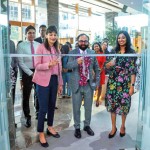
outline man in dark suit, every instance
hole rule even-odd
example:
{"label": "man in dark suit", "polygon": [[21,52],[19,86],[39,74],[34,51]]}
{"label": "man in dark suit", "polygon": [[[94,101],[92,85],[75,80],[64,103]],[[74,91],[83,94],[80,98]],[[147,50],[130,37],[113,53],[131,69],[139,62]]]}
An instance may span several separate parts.
{"label": "man in dark suit", "polygon": [[[39,29],[40,37],[34,39],[34,41],[35,41],[42,44],[44,41],[44,40],[46,33],[46,29],[47,29],[46,25],[40,25]],[[34,96],[34,101],[35,99],[34,104],[36,111],[36,120],[38,117],[39,105],[36,93],[35,91]],[[45,122],[47,120],[45,117]]]}
{"label": "man in dark suit", "polygon": [[44,40],[46,33],[46,28],[47,30],[46,25],[41,25],[39,28],[40,37],[39,37],[35,39],[34,40],[40,43],[43,43],[44,41]]}
{"label": "man in dark suit", "polygon": [[87,55],[96,53],[94,51],[89,49],[89,37],[85,34],[80,34],[77,38],[78,44],[78,48],[75,49],[69,52],[69,54],[78,54],[83,56],[69,56],[69,61],[68,59],[67,67],[68,69],[72,69],[72,71],[70,75],[70,81],[69,79],[70,86],[72,93],[73,113],[74,119],[74,123],[75,131],[74,136],[77,138],[81,138],[80,123],[80,110],[82,99],[83,96],[84,98],[85,117],[84,126],[84,131],[86,131],[89,135],[93,136],[95,134],[94,133],[90,127],[91,117],[92,106],[93,100],[93,92],[99,85],[100,76],[100,72],[99,65],[98,65],[96,57],[92,57]]}

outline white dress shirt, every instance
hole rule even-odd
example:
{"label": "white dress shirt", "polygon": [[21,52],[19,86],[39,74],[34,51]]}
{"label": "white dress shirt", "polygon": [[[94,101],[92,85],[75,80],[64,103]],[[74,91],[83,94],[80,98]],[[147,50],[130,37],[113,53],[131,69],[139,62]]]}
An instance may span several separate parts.
{"label": "white dress shirt", "polygon": [[[24,72],[30,76],[34,73],[29,69],[34,69],[32,58],[32,57],[33,56],[25,57],[20,57],[19,55],[18,60],[19,65]],[[30,54],[32,55],[31,48],[31,41],[24,41],[20,43],[19,42],[17,49],[17,53],[20,54]],[[40,43],[39,43],[35,41],[33,41],[34,52],[35,52],[37,48]]]}
{"label": "white dress shirt", "polygon": [[44,42],[44,38],[41,37],[42,43]]}

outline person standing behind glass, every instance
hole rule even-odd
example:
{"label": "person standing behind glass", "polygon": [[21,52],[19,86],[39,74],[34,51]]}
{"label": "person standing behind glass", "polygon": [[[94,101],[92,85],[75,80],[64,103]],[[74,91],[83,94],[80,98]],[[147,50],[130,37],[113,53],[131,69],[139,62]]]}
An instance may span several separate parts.
{"label": "person standing behind glass", "polygon": [[[63,56],[62,59],[62,70],[63,84],[63,93],[62,98],[66,98],[64,97],[69,98],[70,98],[71,94],[71,92],[70,88],[68,84],[70,75],[70,71],[71,71],[73,70],[68,70],[67,67],[68,58],[70,57],[67,56]],[[64,54],[68,54],[69,50],[69,46],[67,45],[63,45],[61,49],[61,50],[63,53]]]}
{"label": "person standing behind glass", "polygon": [[40,37],[34,39],[34,41],[36,41],[42,44],[44,41],[46,33],[46,25],[40,25],[39,29]]}
{"label": "person standing behind glass", "polygon": [[[117,131],[116,122],[116,114],[121,115],[122,119],[122,122],[120,130],[120,137],[121,137],[125,136],[126,132],[125,124],[126,118],[129,112],[131,104],[131,96],[133,95],[134,91],[134,87],[136,72],[136,59],[132,57],[124,57],[120,56],[115,59],[113,59],[109,60],[106,64],[106,68],[110,70],[109,75],[108,81],[106,94],[105,103],[107,110],[107,111],[111,113],[112,129],[108,136],[108,138],[113,138],[115,135]],[[131,47],[131,40],[129,34],[125,31],[120,31],[118,35],[117,36],[116,46],[115,50],[116,54],[131,54],[135,53],[133,49]]]}
{"label": "person standing behind glass", "polygon": [[58,45],[57,28],[54,26],[50,26],[47,28],[45,42],[38,47],[36,53],[37,54],[47,54],[47,56],[39,56],[35,57],[35,71],[32,82],[33,81],[37,85],[36,89],[39,102],[39,106],[38,125],[37,130],[39,133],[39,140],[42,147],[48,147],[49,145],[46,140],[45,138],[44,131],[44,119],[47,112],[47,123],[48,127],[47,130],[47,134],[52,136],[56,138],[59,138],[60,136],[55,130],[53,127],[54,114],[55,106],[57,95],[57,90],[59,95],[60,94],[62,93],[62,84],[63,86],[62,73],[61,75],[62,69],[61,60],[58,56],[60,53],[58,49]]}
{"label": "person standing behind glass", "polygon": [[[99,85],[97,94],[96,107],[98,107],[102,102],[102,100],[100,98],[102,91],[102,85],[105,84],[105,73],[104,64],[106,60],[106,57],[104,56],[98,56],[96,57],[100,68],[100,85]],[[92,48],[95,52],[97,54],[104,54],[104,50],[103,52],[101,46],[98,42],[95,42],[92,46]]]}
{"label": "person standing behind glass", "polygon": [[68,45],[69,49],[70,52],[72,50],[72,46],[70,42],[66,42],[65,45]]}
{"label": "person standing behind glass", "polygon": [[[18,57],[18,59],[19,67],[20,67],[22,71],[22,75],[23,93],[23,111],[26,119],[26,123],[25,125],[28,129],[31,125],[31,119],[29,103],[30,96],[32,88],[33,83],[32,80],[33,75],[35,70],[34,61],[34,57],[30,56],[26,57]],[[17,53],[20,54],[26,54],[30,55],[34,54],[35,51],[39,44],[38,42],[34,41],[35,37],[36,30],[33,26],[29,25],[25,30],[26,37],[26,41],[24,41],[18,44],[17,49]]]}
{"label": "person standing behind glass", "polygon": [[101,44],[102,52],[103,50],[104,54],[109,54],[110,53],[107,48],[108,48],[108,43],[105,41],[104,40]]}
{"label": "person standing behind glass", "polygon": [[[11,57],[10,69],[10,73],[11,87],[10,92],[13,102],[13,107],[15,103],[15,99],[16,85],[17,80],[18,68],[18,62],[16,57]],[[16,54],[15,44],[10,38],[10,54]],[[11,36],[11,24],[9,24],[9,33]],[[15,127],[17,127],[17,125],[15,122]]]}
{"label": "person standing behind glass", "polygon": [[[101,99],[104,100],[105,98],[106,90],[108,79],[109,73],[109,69],[104,68],[105,70],[105,85],[103,85],[102,90]],[[103,41],[101,44],[102,52],[103,50],[104,54],[110,54],[110,52],[108,50],[108,41]],[[109,60],[109,56],[106,56],[106,60]]]}

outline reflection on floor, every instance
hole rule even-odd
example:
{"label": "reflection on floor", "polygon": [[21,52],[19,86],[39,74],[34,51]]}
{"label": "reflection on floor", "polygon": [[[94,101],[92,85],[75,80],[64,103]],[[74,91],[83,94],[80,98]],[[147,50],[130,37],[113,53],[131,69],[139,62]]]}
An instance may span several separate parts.
{"label": "reflection on floor", "polygon": [[[37,142],[38,136],[36,135],[38,135],[36,131],[37,127],[37,121],[35,116],[35,112],[33,98],[33,91],[30,100],[30,113],[32,117],[31,119],[32,121],[32,125],[29,129],[24,126],[25,122],[24,115],[22,111],[21,99],[21,95],[22,95],[20,90],[19,89],[16,93],[15,111],[15,122],[17,123],[16,134],[16,150],[24,149],[36,142]],[[68,127],[69,127],[72,117],[72,112],[71,99],[58,99],[57,104],[58,109],[56,109],[55,114],[55,116],[54,125],[57,131],[60,131]],[[45,123],[45,128],[46,126],[46,121]]]}
{"label": "reflection on floor", "polygon": [[[57,101],[57,105],[58,109],[55,110],[55,116],[54,125],[56,130],[61,133],[62,137],[57,142],[56,139],[51,138],[47,138],[51,146],[49,149],[70,150],[77,149],[78,144],[82,145],[79,141],[74,138],[73,134],[74,134],[72,114],[72,105],[71,98],[65,99],[58,99]],[[30,104],[32,120],[32,127],[28,128],[24,127],[25,122],[23,112],[22,114],[21,97],[21,91],[18,86],[16,94],[15,111],[15,122],[17,123],[16,134],[16,150],[24,150],[28,148],[28,147],[32,147],[31,145],[35,146],[34,150],[42,149],[38,143],[38,135],[36,129],[37,125],[37,121],[35,118],[35,111],[33,101],[33,92],[30,99]],[[94,137],[88,137],[84,132],[83,138],[85,139],[87,147],[88,148],[85,149],[90,150],[93,146],[94,150],[99,150],[98,146],[103,145],[101,150],[108,150],[106,149],[105,149],[107,144],[112,144],[109,146],[114,146],[115,144],[114,145],[115,140],[113,138],[113,140],[108,141],[107,135],[111,127],[110,122],[109,113],[107,113],[105,109],[104,104],[97,108],[93,102],[92,123],[93,128],[94,126],[94,131],[98,131]],[[127,125],[131,127],[127,128],[127,132],[130,133],[123,139],[126,140],[127,140],[132,137],[132,142],[130,143],[130,147],[127,146],[129,143],[124,144],[124,148],[127,148],[126,150],[132,150],[128,148],[133,148],[134,148],[135,143],[136,129],[136,120],[135,118],[133,123],[132,121],[132,117],[137,116],[137,109],[133,109],[136,107],[137,108],[138,97],[138,93],[133,96],[134,101],[131,111],[134,111],[134,116],[132,116],[133,113],[130,114],[128,118]],[[60,148],[60,146],[63,142],[63,138],[65,143],[67,139],[71,138],[73,145],[68,147],[67,146]],[[82,113],[81,120],[85,119],[84,118],[84,106],[82,106],[81,109],[81,115]],[[101,143],[103,141],[99,141],[100,136],[102,137],[110,143],[105,142]],[[118,137],[114,138],[118,141],[118,140],[123,142],[124,141],[117,136]],[[113,148],[110,150],[118,150],[122,148],[117,146],[118,149]],[[117,123],[118,124],[120,125],[120,118]],[[45,132],[46,130],[46,121],[45,123]],[[76,145],[74,142],[77,142]],[[98,144],[97,146],[93,145]],[[118,129],[119,131],[119,127],[118,125]],[[34,145],[32,144],[37,143]],[[82,138],[81,141],[83,140]],[[92,144],[91,142],[92,139]],[[58,149],[57,147],[58,144]]]}
{"label": "reflection on floor", "polygon": [[[31,117],[32,125],[29,129],[24,126],[25,122],[24,115],[22,111],[22,91],[18,82],[17,83],[16,94],[14,110],[15,114],[15,121],[17,125],[16,132],[16,150],[25,149],[30,146],[34,143],[38,141],[38,134],[36,130],[37,126],[37,120],[36,120],[34,104],[33,99],[33,91],[32,91],[30,99],[30,113],[32,117],[32,119]],[[58,109],[55,110],[54,126],[57,131],[59,132],[73,125],[72,108],[72,99],[70,98],[58,98],[57,101],[57,105]],[[94,104],[93,106],[93,112],[91,113],[95,114],[105,109],[104,105],[103,107],[96,108]],[[84,118],[83,115],[85,114],[83,113],[82,112],[81,120],[85,119]],[[84,111],[84,106],[82,106],[80,111]],[[45,131],[46,129],[46,121],[45,123]]]}

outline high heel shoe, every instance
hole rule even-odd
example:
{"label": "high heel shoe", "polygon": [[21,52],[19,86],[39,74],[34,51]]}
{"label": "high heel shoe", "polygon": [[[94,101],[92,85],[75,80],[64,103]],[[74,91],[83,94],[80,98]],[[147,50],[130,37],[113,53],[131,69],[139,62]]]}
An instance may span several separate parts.
{"label": "high heel shoe", "polygon": [[[120,137],[124,137],[126,133],[125,132],[123,133],[120,132]],[[125,126],[124,129],[125,131]]]}
{"label": "high heel shoe", "polygon": [[46,143],[41,143],[40,139],[39,141],[41,145],[41,146],[47,148],[45,147],[49,147],[49,145],[46,141]]}
{"label": "high heel shoe", "polygon": [[52,136],[56,138],[60,138],[60,136],[57,131],[56,134],[52,134],[47,127],[47,135]]}
{"label": "high heel shoe", "polygon": [[117,127],[115,131],[113,134],[110,134],[109,132],[108,138],[113,138],[115,135],[117,131]]}

